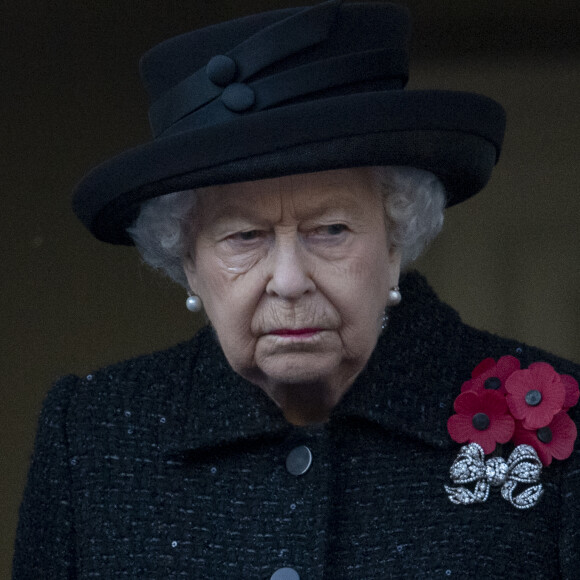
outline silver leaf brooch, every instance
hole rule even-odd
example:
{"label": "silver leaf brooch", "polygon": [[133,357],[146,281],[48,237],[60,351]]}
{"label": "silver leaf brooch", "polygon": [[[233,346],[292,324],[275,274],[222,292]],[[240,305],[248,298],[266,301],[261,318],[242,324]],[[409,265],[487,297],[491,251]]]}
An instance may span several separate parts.
{"label": "silver leaf brooch", "polygon": [[[520,369],[520,360],[511,356],[503,356],[496,362],[493,358],[484,359],[472,372],[471,379],[463,383],[460,394],[454,401],[455,414],[448,419],[447,428],[452,440],[464,444],[450,469],[450,477],[456,487],[444,485],[451,503],[468,505],[487,501],[492,486],[500,488],[502,497],[517,509],[527,509],[536,505],[543,493],[543,487],[539,480],[542,466],[549,466],[553,458],[563,460],[571,455],[578,430],[566,411],[577,404],[580,394],[578,383],[571,375],[558,374],[549,363],[535,362],[526,369]],[[495,453],[497,446],[508,442],[516,446],[507,459],[494,455],[486,460],[485,456]],[[523,490],[515,491],[520,483]]]}

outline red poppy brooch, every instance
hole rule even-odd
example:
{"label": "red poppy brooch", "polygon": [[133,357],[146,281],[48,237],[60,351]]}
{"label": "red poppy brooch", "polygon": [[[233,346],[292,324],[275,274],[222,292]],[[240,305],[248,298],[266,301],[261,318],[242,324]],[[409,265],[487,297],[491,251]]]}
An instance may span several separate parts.
{"label": "red poppy brooch", "polygon": [[[448,419],[447,427],[451,438],[458,443],[465,443],[450,470],[451,479],[457,487],[444,486],[449,498],[453,503],[467,505],[486,501],[491,487],[500,487],[502,497],[518,509],[525,509],[535,506],[543,492],[542,484],[538,483],[542,466],[549,466],[553,458],[563,460],[571,455],[577,434],[576,426],[566,412],[578,403],[580,395],[578,383],[572,376],[558,374],[551,365],[543,362],[532,363],[527,369],[521,369],[519,360],[511,356],[503,356],[497,362],[491,358],[485,359],[473,370],[471,379],[462,384],[460,395],[454,401],[455,414]],[[512,443],[514,448],[506,461],[501,455],[501,444]],[[522,492],[516,493],[517,484],[528,485]],[[487,461],[485,455],[492,455]]]}

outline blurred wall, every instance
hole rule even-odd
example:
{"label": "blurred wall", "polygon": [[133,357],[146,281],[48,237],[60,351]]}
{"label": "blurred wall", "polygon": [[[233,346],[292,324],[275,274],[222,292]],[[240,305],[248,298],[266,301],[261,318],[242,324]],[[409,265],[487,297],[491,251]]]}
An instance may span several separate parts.
{"label": "blurred wall", "polygon": [[[70,190],[87,169],[123,149],[148,139],[145,98],[137,75],[137,59],[147,48],[174,34],[252,12],[308,2],[267,1],[105,0],[98,3],[61,0],[55,3],[22,0],[2,7],[0,46],[0,72],[3,79],[1,165],[2,300],[1,397],[0,577],[8,577],[16,519],[41,402],[50,382],[69,371],[82,374],[108,363],[169,345],[192,335],[199,320],[184,309],[184,292],[142,268],[132,249],[111,247],[93,240],[74,218],[69,208]],[[578,233],[580,210],[578,152],[580,148],[580,31],[576,1],[554,0],[550,2],[511,1],[418,0],[403,2],[412,8],[415,22],[411,86],[480,91],[504,103],[508,114],[508,130],[503,154],[490,185],[477,197],[448,211],[445,231],[418,264],[442,297],[456,307],[467,322],[503,335],[512,336],[580,362],[580,279]]]}

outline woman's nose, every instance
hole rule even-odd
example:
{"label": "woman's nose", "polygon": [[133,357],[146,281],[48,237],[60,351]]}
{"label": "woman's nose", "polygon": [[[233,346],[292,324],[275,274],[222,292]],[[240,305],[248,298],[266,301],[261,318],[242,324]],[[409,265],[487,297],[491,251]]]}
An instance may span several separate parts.
{"label": "woman's nose", "polygon": [[306,250],[302,248],[298,239],[294,238],[276,242],[274,250],[270,256],[270,269],[268,282],[266,288],[268,294],[277,296],[286,300],[298,300],[303,294],[315,291],[315,284],[312,277],[311,265]]}

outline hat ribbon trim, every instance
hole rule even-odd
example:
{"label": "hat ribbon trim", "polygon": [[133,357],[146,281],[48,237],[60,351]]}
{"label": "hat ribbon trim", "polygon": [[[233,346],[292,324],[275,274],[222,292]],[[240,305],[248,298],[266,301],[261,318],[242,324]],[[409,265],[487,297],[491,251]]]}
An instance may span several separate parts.
{"label": "hat ribbon trim", "polygon": [[296,98],[334,88],[365,81],[384,79],[377,88],[381,90],[394,89],[403,89],[408,77],[408,63],[406,51],[386,49],[376,49],[358,53],[334,57],[294,68],[245,85],[254,93],[254,101],[252,105],[239,112],[229,109],[222,99],[216,99],[186,116],[158,136],[169,136],[177,133],[227,121],[239,116],[243,112],[256,112],[267,109]]}
{"label": "hat ribbon trim", "polygon": [[[336,19],[342,0],[328,0],[327,2],[308,8],[281,21],[264,28],[247,39],[225,54],[235,63],[236,71],[235,82],[242,82],[266,67],[316,44],[320,43],[328,37],[330,30]],[[148,115],[154,138],[184,116],[193,112],[219,96],[225,89],[209,80],[205,66],[183,80],[168,91],[152,104]],[[280,38],[284,38],[284,42],[280,42]]]}

